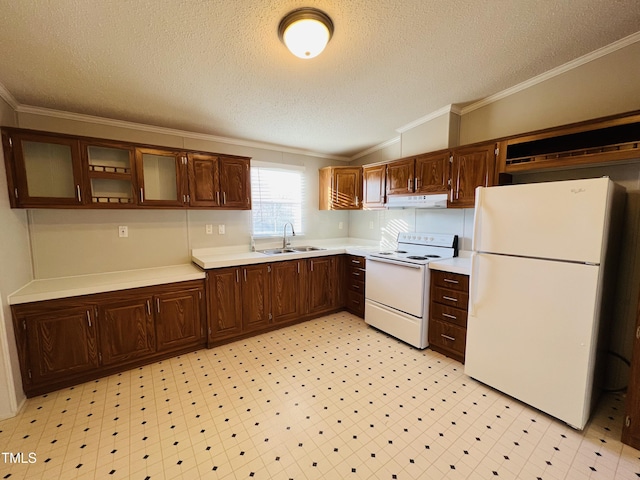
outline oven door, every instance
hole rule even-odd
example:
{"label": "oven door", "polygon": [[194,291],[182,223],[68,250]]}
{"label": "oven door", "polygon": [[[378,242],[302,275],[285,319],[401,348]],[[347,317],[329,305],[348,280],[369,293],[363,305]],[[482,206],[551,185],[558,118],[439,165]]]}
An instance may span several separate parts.
{"label": "oven door", "polygon": [[425,266],[405,263],[400,263],[390,260],[367,257],[366,272],[365,295],[366,299],[417,317],[423,317],[426,291],[425,284]]}

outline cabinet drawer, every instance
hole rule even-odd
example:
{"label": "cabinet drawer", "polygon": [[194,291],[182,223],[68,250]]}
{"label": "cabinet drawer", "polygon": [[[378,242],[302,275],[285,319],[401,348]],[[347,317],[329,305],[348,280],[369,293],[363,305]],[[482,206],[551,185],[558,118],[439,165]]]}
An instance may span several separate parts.
{"label": "cabinet drawer", "polygon": [[364,295],[365,287],[365,283],[366,282],[355,279],[351,279],[350,277],[348,284],[347,283],[348,290],[355,292],[359,294]]}
{"label": "cabinet drawer", "polygon": [[457,308],[447,306],[437,303],[432,303],[431,306],[430,319],[435,320],[442,321],[454,324],[466,328],[467,322],[467,311]]}
{"label": "cabinet drawer", "polygon": [[466,329],[458,326],[436,320],[432,320],[429,325],[429,343],[450,350],[464,356],[466,341]]}
{"label": "cabinet drawer", "polygon": [[347,293],[347,309],[351,312],[361,317],[364,317],[364,294],[360,293],[349,290]]}
{"label": "cabinet drawer", "polygon": [[468,301],[469,297],[468,293],[434,286],[432,297],[432,301],[451,306],[465,310],[468,308]]}
{"label": "cabinet drawer", "polygon": [[351,267],[351,265],[348,269],[348,280],[349,282],[354,281],[360,281],[364,282],[365,280],[365,270],[361,269],[357,267]]}
{"label": "cabinet drawer", "polygon": [[468,292],[469,286],[469,277],[466,275],[434,270],[436,271],[431,271],[432,279],[432,283],[437,286],[449,289],[457,290],[465,292]]}
{"label": "cabinet drawer", "polygon": [[365,257],[358,256],[352,255],[348,255],[348,265],[351,266],[363,269],[365,268],[366,261]]}

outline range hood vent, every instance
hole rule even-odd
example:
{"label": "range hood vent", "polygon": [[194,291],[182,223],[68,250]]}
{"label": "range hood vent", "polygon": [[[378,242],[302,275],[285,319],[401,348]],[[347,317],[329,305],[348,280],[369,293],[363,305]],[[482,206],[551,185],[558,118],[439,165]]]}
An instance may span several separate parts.
{"label": "range hood vent", "polygon": [[397,208],[407,208],[440,209],[447,207],[448,194],[432,194],[430,195],[388,195],[385,206],[390,209]]}

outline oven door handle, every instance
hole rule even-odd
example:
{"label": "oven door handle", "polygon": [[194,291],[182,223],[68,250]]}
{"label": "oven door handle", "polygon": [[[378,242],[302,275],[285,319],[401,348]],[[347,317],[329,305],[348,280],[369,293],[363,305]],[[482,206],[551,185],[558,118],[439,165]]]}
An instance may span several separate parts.
{"label": "oven door handle", "polygon": [[422,269],[423,265],[414,264],[403,262],[394,261],[394,260],[383,259],[375,257],[367,257],[367,261],[371,261],[375,262],[386,263],[403,267],[405,267],[417,269]]}

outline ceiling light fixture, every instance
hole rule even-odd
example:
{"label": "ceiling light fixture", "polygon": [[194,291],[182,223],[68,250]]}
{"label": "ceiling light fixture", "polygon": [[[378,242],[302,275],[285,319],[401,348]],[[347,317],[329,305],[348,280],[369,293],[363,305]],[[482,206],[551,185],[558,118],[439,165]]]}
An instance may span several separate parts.
{"label": "ceiling light fixture", "polygon": [[334,30],[333,22],[329,16],[320,10],[313,8],[302,8],[291,11],[280,22],[278,29],[278,34],[280,39],[295,56],[305,59],[314,58],[322,52],[331,38]]}

